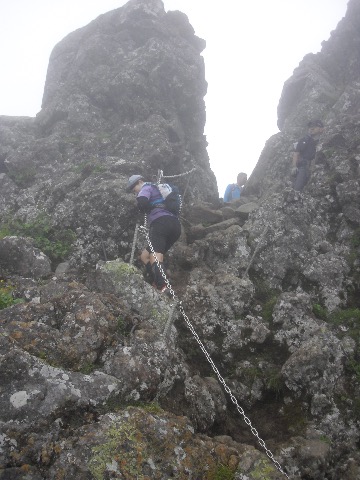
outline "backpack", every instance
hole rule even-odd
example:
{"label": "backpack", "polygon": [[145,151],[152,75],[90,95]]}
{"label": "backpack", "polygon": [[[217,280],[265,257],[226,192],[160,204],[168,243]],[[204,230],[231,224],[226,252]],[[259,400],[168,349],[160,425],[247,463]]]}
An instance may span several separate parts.
{"label": "backpack", "polygon": [[164,201],[164,208],[178,217],[180,215],[182,204],[182,200],[177,186],[170,184],[165,183],[156,185],[162,196]]}
{"label": "backpack", "polygon": [[230,193],[231,197],[230,200],[234,199],[233,198],[233,193],[236,188],[236,184],[232,184],[231,190]]}
{"label": "backpack", "polygon": [[242,187],[239,187],[238,186],[237,184],[231,184],[231,189],[229,193],[229,201],[232,201],[233,199],[233,193],[237,187],[238,187],[239,188],[240,192],[240,195],[242,191]]}

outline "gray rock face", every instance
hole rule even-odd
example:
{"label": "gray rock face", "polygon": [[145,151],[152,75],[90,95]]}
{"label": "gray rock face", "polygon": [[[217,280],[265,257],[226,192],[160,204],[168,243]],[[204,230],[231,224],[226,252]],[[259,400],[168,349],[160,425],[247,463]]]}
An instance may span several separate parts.
{"label": "gray rock face", "polygon": [[[206,82],[201,54],[205,42],[196,37],[186,17],[180,12],[165,12],[160,0],[133,0],[64,38],[51,54],[41,113],[34,119],[0,117],[0,478],[27,480],[110,478],[184,478],[286,479],[277,466],[285,470],[289,478],[352,480],[360,477],[359,435],[360,295],[360,189],[359,42],[360,20],[359,2],[350,0],[347,14],[320,53],[306,57],[285,85],[279,105],[280,133],[269,139],[239,201],[225,205],[218,199],[215,180],[209,166],[204,135]],[[134,244],[134,265],[128,265],[137,215],[133,197],[124,192],[127,176],[135,172],[151,177],[162,169],[165,175],[183,174],[195,168],[196,172],[173,179],[185,192],[181,238],[167,254],[165,269],[176,296],[169,300],[144,281],[138,255],[146,243],[141,233]],[[327,127],[319,141],[309,183],[301,194],[290,187],[291,145],[303,134],[302,127],[313,115],[321,116]]]}
{"label": "gray rock face", "polygon": [[[18,119],[0,118],[0,162],[7,178],[0,179],[4,186],[0,193],[4,207],[0,213],[0,221],[18,220],[23,223],[34,221],[44,212],[51,216],[53,229],[76,229],[78,241],[73,245],[73,262],[96,264],[99,259],[113,259],[129,250],[128,227],[134,228],[135,222],[132,196],[125,193],[126,179],[133,173],[143,174],[150,181],[155,181],[159,169],[163,170],[165,175],[179,175],[197,168],[196,175],[179,177],[179,186],[183,191],[190,180],[185,203],[198,199],[213,201],[218,197],[215,177],[210,169],[204,133],[205,115],[204,97],[207,87],[204,75],[204,61],[200,54],[206,43],[196,36],[186,16],[180,12],[165,12],[162,1],[132,0],[123,7],[103,15],[84,27],[70,34],[57,45],[51,54],[41,110],[35,119]],[[18,199],[14,205],[14,194]]]}
{"label": "gray rock face", "polygon": [[[220,462],[229,463],[239,479],[249,472],[255,471],[259,462],[263,462],[269,479],[279,478],[265,457],[261,457],[251,446],[242,447],[226,437],[211,438],[206,436],[193,437],[193,428],[186,418],[173,415],[160,410],[146,412],[136,408],[129,408],[122,413],[103,416],[98,423],[83,427],[76,447],[69,441],[64,443],[61,454],[51,469],[49,478],[56,479],[59,471],[63,472],[65,478],[74,478],[85,479],[91,472],[92,478],[105,478],[109,476],[116,478],[146,478],[161,479],[165,476],[177,478],[204,478],[221,472]],[[189,437],[188,449],[181,441],[184,437]],[[246,453],[247,462],[239,462],[240,457]],[[175,458],[177,462],[172,462],[170,458]],[[83,465],[88,465],[86,471]]]}
{"label": "gray rock face", "polygon": [[336,29],[331,34],[330,39],[324,42],[320,53],[306,55],[295,71],[292,77],[285,82],[278,108],[278,125],[281,130],[296,129],[303,127],[305,118],[320,118],[332,109],[334,114],[341,116],[343,114],[352,115],[358,113],[358,100],[352,101],[352,97],[358,97],[358,80],[360,63],[357,51],[360,43],[358,27],[360,16],[360,10],[358,2],[351,0],[348,4],[346,17],[340,21]]}
{"label": "gray rock face", "polygon": [[0,273],[3,269],[10,274],[16,274],[25,277],[30,277],[36,279],[38,279],[49,276],[51,272],[51,264],[49,258],[38,249],[34,247],[32,239],[15,237],[6,237],[0,241]]}

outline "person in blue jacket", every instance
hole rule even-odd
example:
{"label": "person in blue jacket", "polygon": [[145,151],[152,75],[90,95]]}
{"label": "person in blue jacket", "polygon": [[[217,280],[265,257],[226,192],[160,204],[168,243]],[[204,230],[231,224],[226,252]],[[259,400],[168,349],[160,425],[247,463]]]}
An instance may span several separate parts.
{"label": "person in blue jacket", "polygon": [[243,172],[242,172],[238,174],[237,179],[237,183],[235,184],[229,184],[226,189],[224,196],[224,202],[226,202],[227,203],[240,198],[242,191],[247,180],[247,174]]}
{"label": "person in blue jacket", "polygon": [[[128,179],[127,191],[136,195],[137,204],[140,211],[147,214],[147,219],[149,226],[149,237],[159,263],[162,269],[164,269],[163,264],[165,254],[179,238],[181,234],[181,223],[176,215],[165,208],[163,197],[156,185],[145,181],[141,175],[133,175]],[[149,246],[140,254],[141,260],[145,266],[146,271],[154,287],[162,293],[169,294],[165,281],[158,266],[154,256]]]}

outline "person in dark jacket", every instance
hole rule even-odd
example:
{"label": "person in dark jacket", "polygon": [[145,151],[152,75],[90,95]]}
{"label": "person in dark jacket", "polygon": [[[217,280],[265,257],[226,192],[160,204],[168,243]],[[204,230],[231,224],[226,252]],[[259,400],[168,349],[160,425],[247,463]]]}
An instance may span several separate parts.
{"label": "person in dark jacket", "polygon": [[[133,175],[128,179],[127,191],[132,192],[136,195],[137,204],[140,211],[147,214],[147,218],[149,226],[149,237],[157,258],[162,268],[163,268],[164,255],[179,238],[181,233],[181,225],[177,216],[166,209],[164,203],[162,195],[156,185],[145,181],[141,175]],[[169,293],[164,279],[160,271],[149,245],[147,248],[143,250],[140,257],[148,274],[152,278],[154,286],[161,292],[167,294]]]}
{"label": "person in dark jacket", "polygon": [[308,134],[297,142],[295,148],[293,156],[293,165],[292,174],[295,178],[293,184],[293,188],[297,191],[302,191],[310,177],[310,166],[311,162],[315,157],[318,140],[324,129],[323,123],[319,120],[312,120],[308,122]]}

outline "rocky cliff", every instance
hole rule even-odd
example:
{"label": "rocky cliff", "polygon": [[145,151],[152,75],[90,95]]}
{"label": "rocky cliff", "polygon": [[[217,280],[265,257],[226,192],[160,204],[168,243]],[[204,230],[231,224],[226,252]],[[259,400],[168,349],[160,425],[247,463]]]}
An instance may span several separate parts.
{"label": "rocky cliff", "polygon": [[[49,63],[42,108],[36,118],[0,118],[0,325],[1,331],[0,478],[29,480],[92,479],[278,479],[287,478],[349,480],[360,478],[359,432],[360,410],[360,194],[359,175],[360,153],[360,6],[358,0],[349,0],[347,14],[317,55],[307,55],[284,86],[278,110],[280,132],[268,140],[241,199],[225,206],[218,198],[215,178],[209,167],[204,134],[206,80],[201,52],[206,43],[195,36],[185,14],[165,11],[161,0],[132,0],[123,7],[106,14],[68,36],[54,48]],[[126,178],[134,172],[155,180],[159,170],[176,181],[183,193],[182,236],[168,256],[167,271],[176,296],[168,301],[144,281],[138,259],[129,264],[137,216],[133,197],[125,192]],[[290,172],[292,144],[302,135],[308,118],[321,117],[326,127],[318,145],[310,181],[302,194],[291,189]],[[136,254],[145,241],[141,234],[136,242]]]}
{"label": "rocky cliff", "polygon": [[[131,1],[123,7],[101,16],[87,26],[70,34],[54,48],[50,58],[41,112],[34,119],[0,117],[0,171],[7,173],[1,177],[1,222],[27,224],[40,222],[48,224],[54,240],[68,245],[70,238],[63,238],[63,232],[76,231],[77,246],[73,251],[74,262],[94,264],[106,248],[107,258],[122,256],[129,250],[128,226],[134,227],[132,202],[124,190],[129,174],[140,173],[150,180],[156,179],[158,170],[162,168],[166,175],[177,175],[197,168],[197,174],[192,176],[185,200],[190,203],[197,199],[212,201],[217,197],[216,179],[210,169],[204,133],[205,115],[204,97],[207,87],[204,75],[204,62],[200,54],[206,43],[196,36],[185,15],[180,12],[165,12],[162,2],[153,0],[148,2]],[[189,179],[183,177],[179,185],[184,191]]]}

